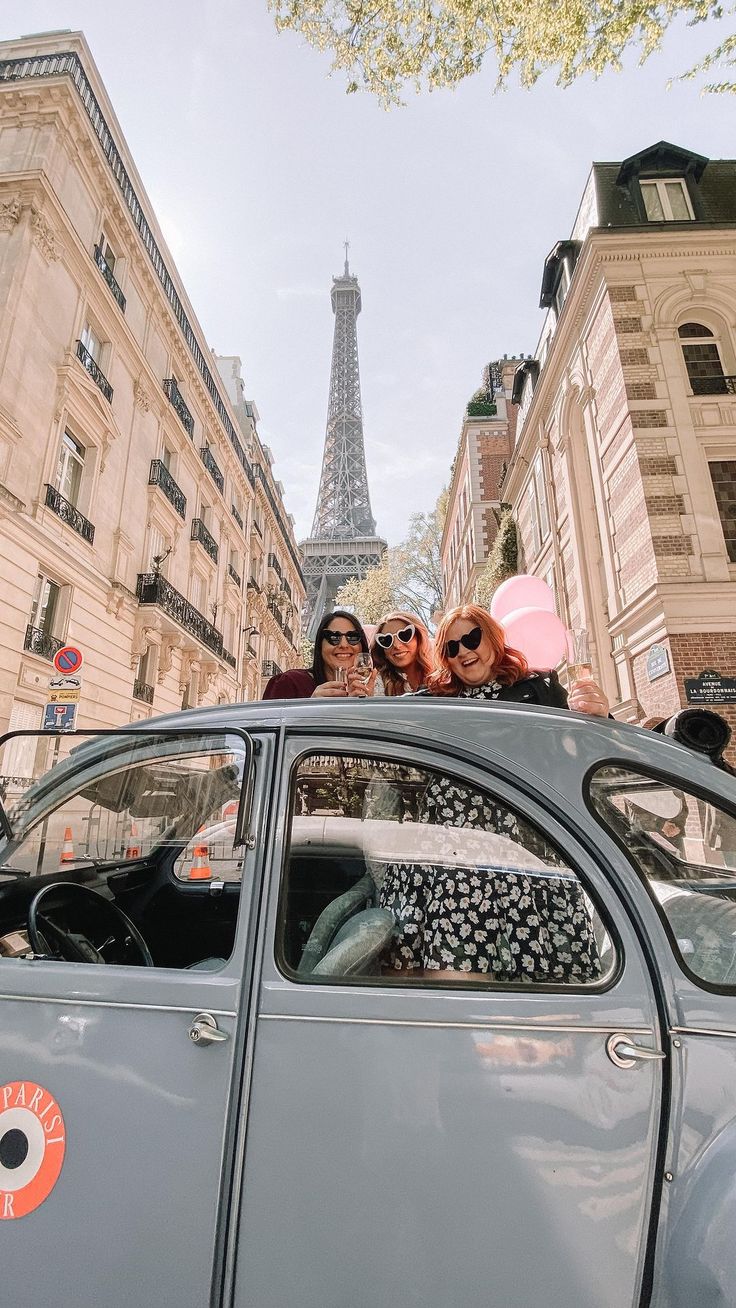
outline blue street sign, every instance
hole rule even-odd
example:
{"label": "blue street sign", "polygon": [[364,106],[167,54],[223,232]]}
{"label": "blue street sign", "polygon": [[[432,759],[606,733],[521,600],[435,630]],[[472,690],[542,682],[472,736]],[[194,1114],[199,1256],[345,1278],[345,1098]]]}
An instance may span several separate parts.
{"label": "blue street sign", "polygon": [[70,731],[74,730],[77,708],[77,704],[58,704],[50,703],[45,706],[42,730],[55,730]]}

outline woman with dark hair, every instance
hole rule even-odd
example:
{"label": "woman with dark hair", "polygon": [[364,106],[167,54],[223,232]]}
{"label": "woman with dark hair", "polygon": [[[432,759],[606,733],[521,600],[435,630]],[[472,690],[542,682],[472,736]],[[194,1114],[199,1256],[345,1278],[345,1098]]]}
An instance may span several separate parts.
{"label": "woman with dark hair", "polygon": [[360,622],[354,615],[340,609],[323,614],[315,638],[312,669],[295,669],[273,676],[264,688],[263,699],[282,699],[320,697],[364,697],[372,695],[377,674],[374,669],[366,679],[356,673],[356,666],[359,654],[369,655],[368,641]]}
{"label": "woman with dark hair", "polygon": [[587,679],[575,680],[567,693],[554,672],[546,674],[530,673],[526,660],[520,652],[506,645],[502,626],[494,620],[486,609],[472,604],[453,608],[442,619],[435,637],[435,670],[428,679],[427,688],[432,695],[479,699],[506,700],[573,709],[579,712],[606,717],[609,709],[607,698],[594,681]]}
{"label": "woman with dark hair", "polygon": [[423,688],[433,668],[432,640],[426,627],[416,615],[403,611],[396,611],[386,614],[377,624],[371,648],[372,659],[381,679],[384,695],[395,696]]}

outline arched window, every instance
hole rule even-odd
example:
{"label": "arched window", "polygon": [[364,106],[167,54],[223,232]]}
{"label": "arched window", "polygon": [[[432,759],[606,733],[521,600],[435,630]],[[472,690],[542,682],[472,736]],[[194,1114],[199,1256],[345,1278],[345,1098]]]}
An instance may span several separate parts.
{"label": "arched window", "polygon": [[729,388],[725,377],[718,346],[713,332],[701,323],[688,322],[679,327],[678,334],[682,343],[682,350],[690,384],[694,395],[727,393]]}

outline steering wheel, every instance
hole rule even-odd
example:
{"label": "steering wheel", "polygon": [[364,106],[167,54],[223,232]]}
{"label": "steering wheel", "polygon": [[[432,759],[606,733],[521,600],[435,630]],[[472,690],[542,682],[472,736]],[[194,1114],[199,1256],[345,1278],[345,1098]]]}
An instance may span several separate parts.
{"label": "steering wheel", "polygon": [[[35,954],[59,957],[67,961],[102,963],[112,962],[153,967],[154,962],[146,942],[129,917],[114,903],[90,888],[79,884],[62,882],[46,886],[37,892],[29,907],[27,925],[29,941]],[[84,930],[80,932],[69,928],[68,919],[80,917]],[[104,951],[115,946],[112,957],[106,958]]]}

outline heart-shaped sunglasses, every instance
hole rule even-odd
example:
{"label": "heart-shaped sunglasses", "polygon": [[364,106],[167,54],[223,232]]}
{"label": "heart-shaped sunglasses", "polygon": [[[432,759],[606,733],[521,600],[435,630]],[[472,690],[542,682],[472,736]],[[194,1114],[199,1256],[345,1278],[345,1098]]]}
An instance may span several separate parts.
{"label": "heart-shaped sunglasses", "polygon": [[415,634],[416,629],[414,624],[409,624],[395,633],[380,633],[376,635],[376,641],[379,646],[385,650],[391,649],[395,639],[403,644],[407,644],[411,641]]}
{"label": "heart-shaped sunglasses", "polygon": [[445,651],[448,658],[453,659],[457,657],[460,651],[460,645],[471,651],[478,649],[482,639],[482,631],[480,627],[476,626],[457,640],[448,640],[445,647]]}

